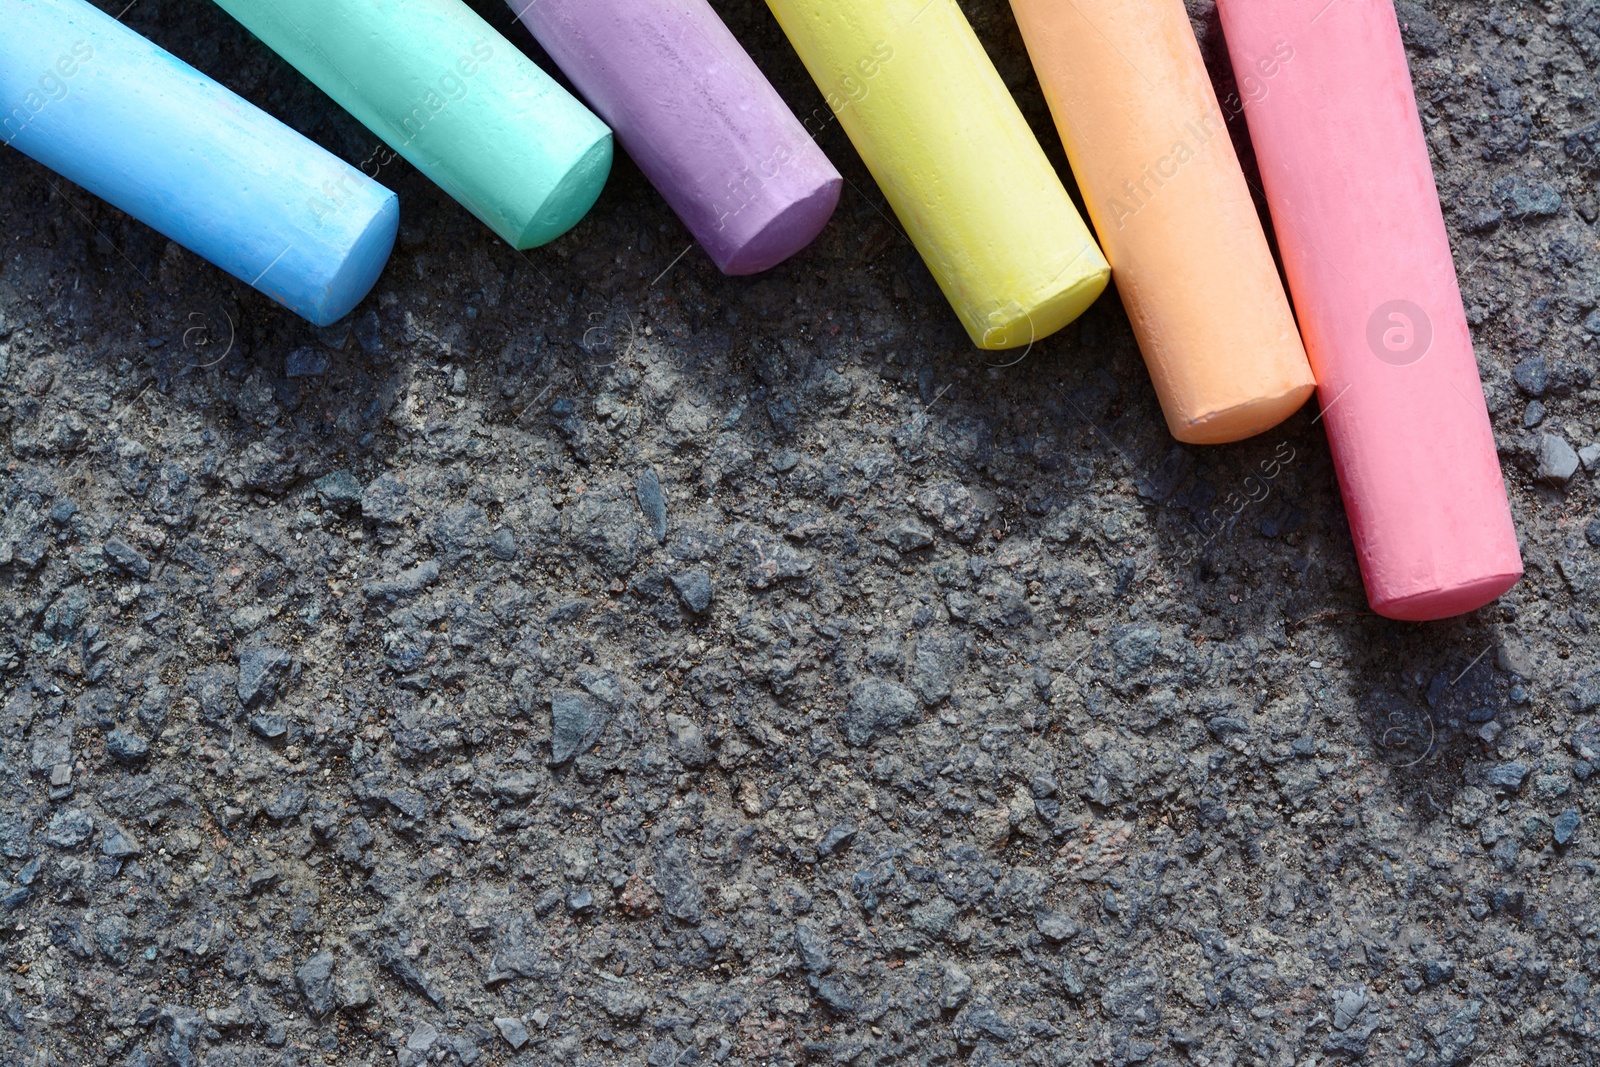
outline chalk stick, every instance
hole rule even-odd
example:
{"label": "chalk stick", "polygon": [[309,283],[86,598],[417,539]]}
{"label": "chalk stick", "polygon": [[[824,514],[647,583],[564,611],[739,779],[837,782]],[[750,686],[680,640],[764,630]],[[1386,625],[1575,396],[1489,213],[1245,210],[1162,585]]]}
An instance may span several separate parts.
{"label": "chalk stick", "polygon": [[767,0],[770,7],[975,343],[986,350],[1026,346],[1071,322],[1099,296],[1109,281],[1109,266],[955,0]]}
{"label": "chalk stick", "polygon": [[1170,431],[1180,441],[1204,445],[1234,441],[1269,430],[1302,406],[1316,387],[1298,330],[1182,0],[1011,0],[1014,12],[1157,391]]}
{"label": "chalk stick", "polygon": [[528,249],[555,239],[578,222],[598,198],[612,163],[612,138],[606,126],[460,0],[216,0],[219,5],[516,249]]}
{"label": "chalk stick", "polygon": [[1316,379],[1335,463],[1371,606],[1380,614],[1402,620],[1439,619],[1474,610],[1506,592],[1523,573],[1519,549],[1395,11],[1388,0],[1220,0],[1219,7],[1234,68],[1241,81],[1286,46],[1294,53],[1246,112],[1292,295]]}
{"label": "chalk stick", "polygon": [[83,0],[7,0],[0,42],[0,139],[318,325],[328,325],[348,313],[370,290],[390,255],[399,219],[395,194]]}
{"label": "chalk stick", "polygon": [[764,271],[800,251],[821,232],[838,203],[843,180],[706,0],[508,0],[529,30],[596,112],[613,128],[620,143],[723,272],[740,276]]}

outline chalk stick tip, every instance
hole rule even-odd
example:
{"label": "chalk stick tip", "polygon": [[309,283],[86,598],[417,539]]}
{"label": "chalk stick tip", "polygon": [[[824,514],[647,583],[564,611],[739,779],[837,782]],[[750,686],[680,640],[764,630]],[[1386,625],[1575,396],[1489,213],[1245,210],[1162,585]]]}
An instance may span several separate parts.
{"label": "chalk stick tip", "polygon": [[601,195],[612,167],[614,152],[613,136],[608,128],[602,136],[598,137],[568,170],[521,231],[511,238],[510,242],[517,250],[524,251],[549,243],[567,232],[586,216]]}
{"label": "chalk stick tip", "polygon": [[733,277],[761,273],[785,261],[809,246],[821,233],[833,215],[840,199],[843,183],[842,177],[834,176],[818,182],[809,194],[796,199],[777,212],[750,237],[717,264],[722,272]]}
{"label": "chalk stick tip", "polygon": [[398,197],[390,191],[360,235],[351,245],[346,257],[314,306],[297,310],[314,325],[321,327],[329,326],[348,315],[368,295],[380,276],[389,258],[396,240],[400,215]]}
{"label": "chalk stick tip", "polygon": [[1092,255],[1098,263],[1086,266],[1074,279],[1026,305],[1014,304],[1003,313],[993,313],[981,324],[967,323],[970,336],[981,350],[996,351],[1025,347],[1052,335],[1080,317],[1108,288],[1112,273],[1096,248]]}
{"label": "chalk stick tip", "polygon": [[1213,445],[1233,443],[1251,438],[1278,426],[1303,407],[1317,389],[1308,372],[1307,380],[1294,383],[1279,391],[1196,417],[1186,419],[1182,415],[1169,412],[1167,416],[1170,431],[1177,440],[1186,444]]}
{"label": "chalk stick tip", "polygon": [[1510,590],[1522,577],[1523,569],[1520,563],[1513,569],[1464,581],[1442,582],[1435,587],[1385,599],[1374,597],[1370,600],[1373,610],[1381,616],[1398,621],[1419,622],[1443,620],[1470,613],[1491,603]]}

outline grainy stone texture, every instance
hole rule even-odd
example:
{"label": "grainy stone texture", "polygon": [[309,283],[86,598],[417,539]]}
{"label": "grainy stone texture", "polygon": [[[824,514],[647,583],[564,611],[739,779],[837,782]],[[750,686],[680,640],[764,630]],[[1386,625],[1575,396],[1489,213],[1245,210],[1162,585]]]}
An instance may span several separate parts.
{"label": "grainy stone texture", "polygon": [[[974,352],[762,4],[716,4],[851,181],[837,218],[812,250],[758,279],[722,279],[624,159],[592,217],[546,250],[515,254],[208,4],[140,0],[124,19],[399,191],[405,215],[397,253],[375,292],[347,322],[320,332],[7,149],[0,159],[0,1061],[22,1065],[1058,1064],[1277,1067],[1344,1062],[1561,1067],[1600,1062],[1600,893],[1594,809],[1600,762],[1600,525],[1594,464],[1538,475],[1552,436],[1583,452],[1600,437],[1597,401],[1600,3],[1407,2],[1400,7],[1529,571],[1509,597],[1469,618],[1420,627],[1368,614],[1321,429],[1310,409],[1263,438],[1220,449],[1173,447],[1115,294],[1026,355]],[[1060,149],[1004,3],[962,3],[1054,159]],[[1208,543],[1191,524],[1269,459],[1282,466],[1270,493]],[[1212,64],[1223,55],[1214,12],[1190,5]],[[526,46],[503,3],[477,9]]]}

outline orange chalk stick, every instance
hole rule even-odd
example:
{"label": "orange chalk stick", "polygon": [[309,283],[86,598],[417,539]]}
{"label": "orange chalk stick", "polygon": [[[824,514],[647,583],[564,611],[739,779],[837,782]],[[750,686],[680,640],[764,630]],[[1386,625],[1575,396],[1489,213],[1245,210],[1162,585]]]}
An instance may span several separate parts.
{"label": "orange chalk stick", "polygon": [[[1012,0],[1012,5],[1174,437],[1187,443],[1212,444],[1240,440],[1270,429],[1300,408],[1316,387],[1302,341],[1181,0]],[[1292,63],[1292,49],[1268,58],[1274,64]]]}

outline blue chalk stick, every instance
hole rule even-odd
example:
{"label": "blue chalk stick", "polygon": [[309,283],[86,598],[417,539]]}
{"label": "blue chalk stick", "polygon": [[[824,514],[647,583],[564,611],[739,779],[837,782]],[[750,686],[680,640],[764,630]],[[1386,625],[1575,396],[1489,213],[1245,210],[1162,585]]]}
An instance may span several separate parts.
{"label": "blue chalk stick", "polygon": [[372,288],[392,249],[398,225],[398,200],[394,193],[83,0],[3,0],[5,28],[0,33],[0,139],[118,207],[320,326],[346,315]]}

